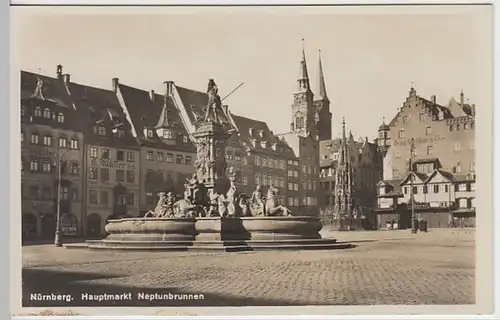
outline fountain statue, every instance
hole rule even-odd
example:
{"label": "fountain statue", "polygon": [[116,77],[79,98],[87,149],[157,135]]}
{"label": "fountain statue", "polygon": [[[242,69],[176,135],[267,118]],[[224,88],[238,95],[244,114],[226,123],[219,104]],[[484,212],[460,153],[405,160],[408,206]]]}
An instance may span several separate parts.
{"label": "fountain statue", "polygon": [[256,185],[250,197],[238,191],[237,182],[237,174],[234,167],[227,168],[225,153],[227,141],[235,130],[230,119],[230,114],[222,110],[218,89],[214,80],[210,78],[207,91],[208,101],[204,115],[195,121],[192,135],[196,146],[196,156],[194,164],[194,173],[185,181],[182,199],[176,201],[173,192],[159,192],[156,208],[148,211],[143,218],[129,218],[109,220],[105,228],[109,234],[105,239],[98,241],[88,241],[88,246],[92,249],[124,249],[151,248],[167,250],[193,249],[206,250],[240,250],[246,248],[253,250],[261,248],[266,249],[292,248],[299,249],[320,249],[346,247],[335,243],[335,239],[322,239],[319,232],[322,227],[318,217],[302,216],[295,211],[293,215],[291,210],[280,203],[279,189],[274,186],[268,186],[266,192],[262,185]]}

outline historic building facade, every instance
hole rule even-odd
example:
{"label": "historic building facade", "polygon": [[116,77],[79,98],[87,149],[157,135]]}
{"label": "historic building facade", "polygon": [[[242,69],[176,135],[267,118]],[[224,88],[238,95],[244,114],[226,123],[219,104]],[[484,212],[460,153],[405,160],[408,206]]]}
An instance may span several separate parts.
{"label": "historic building facade", "polygon": [[125,114],[133,129],[133,133],[140,145],[140,168],[139,179],[140,187],[139,204],[141,216],[156,206],[158,192],[172,192],[177,195],[183,194],[185,180],[194,173],[194,164],[196,149],[182,121],[172,98],[171,91],[174,85],[170,82],[164,82],[164,91],[161,95],[149,90],[149,92],[119,83],[119,79],[115,79],[113,86]]}
{"label": "historic building facade", "polygon": [[78,84],[70,81],[69,76],[67,76],[65,83],[84,127],[84,188],[85,192],[83,196],[85,219],[84,235],[88,237],[99,237],[103,234],[106,221],[114,218],[139,216],[139,177],[140,159],[139,146],[132,133],[133,129],[127,120],[127,116],[123,111],[114,91]]}
{"label": "historic building facade", "polygon": [[475,187],[475,105],[464,102],[464,94],[460,93],[460,100],[451,99],[446,106],[437,104],[435,95],[428,100],[417,95],[416,90],[411,88],[408,97],[393,120],[388,124],[383,123],[379,130],[378,144],[381,152],[385,153],[384,164],[384,179],[378,183],[378,195],[379,226],[384,226],[387,220],[397,220],[401,227],[408,227],[410,219],[411,194],[414,198],[414,207],[419,217],[428,220],[431,227],[445,227],[459,223],[470,225],[475,225],[474,191]]}
{"label": "historic building facade", "polygon": [[83,166],[83,133],[74,107],[63,82],[62,67],[58,66],[56,79],[23,71],[21,73],[21,115],[22,211],[22,240],[54,240],[55,235],[57,214],[58,188],[60,192],[60,198],[61,230],[64,236],[81,236],[83,232],[82,225],[84,214],[82,198],[83,188],[82,170]]}

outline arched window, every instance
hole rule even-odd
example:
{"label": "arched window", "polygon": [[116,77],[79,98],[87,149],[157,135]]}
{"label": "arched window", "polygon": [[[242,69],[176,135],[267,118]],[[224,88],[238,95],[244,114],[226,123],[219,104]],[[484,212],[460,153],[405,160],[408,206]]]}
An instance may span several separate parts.
{"label": "arched window", "polygon": [[64,121],[64,114],[60,112],[58,115],[57,119],[59,123],[63,123]]}
{"label": "arched window", "polygon": [[296,123],[295,125],[296,129],[302,129],[304,126],[304,118],[302,116],[298,116],[296,119]]}
{"label": "arched window", "polygon": [[43,111],[43,116],[45,119],[49,119],[51,118],[51,114],[50,109],[46,108]]}
{"label": "arched window", "polygon": [[41,108],[38,106],[36,106],[34,112],[35,117],[40,117],[41,115]]}

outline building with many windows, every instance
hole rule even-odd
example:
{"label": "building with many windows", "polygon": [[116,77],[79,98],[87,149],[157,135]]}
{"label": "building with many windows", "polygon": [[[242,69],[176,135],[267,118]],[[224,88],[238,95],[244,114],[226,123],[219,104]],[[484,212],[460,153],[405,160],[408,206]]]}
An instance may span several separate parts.
{"label": "building with many windows", "polygon": [[170,92],[172,84],[168,82],[164,82],[164,92],[160,94],[135,88],[119,83],[118,79],[114,79],[114,88],[123,110],[133,129],[133,134],[136,138],[140,146],[140,170],[139,177],[140,187],[139,204],[141,216],[156,206],[158,192],[172,192],[177,195],[182,195],[186,178],[194,173],[194,164],[196,149],[189,136],[176,108]]}
{"label": "building with many windows", "polygon": [[133,130],[127,120],[127,116],[123,111],[114,91],[97,88],[72,82],[67,75],[65,83],[84,127],[84,168],[85,172],[83,200],[85,204],[84,211],[86,216],[85,223],[85,235],[89,237],[97,237],[103,234],[106,221],[113,218],[139,216],[139,178],[140,158],[139,147],[136,140],[132,134]]}
{"label": "building with many windows", "polygon": [[62,74],[62,67],[58,66],[56,79],[23,71],[21,73],[21,135],[22,191],[22,232],[23,240],[54,240],[55,234],[57,214],[57,193],[60,180],[60,207],[62,231],[65,236],[82,236],[82,223],[84,219],[84,213],[82,200],[83,186],[82,172],[83,166],[83,135],[78,116],[63,82],[68,77]]}
{"label": "building with many windows", "polygon": [[380,127],[377,143],[381,151],[385,153],[384,164],[384,178],[378,185],[379,193],[378,198],[379,226],[384,226],[387,220],[400,221],[400,227],[408,227],[410,223],[411,194],[414,196],[414,206],[418,217],[428,220],[430,227],[445,227],[456,224],[475,225],[474,191],[475,187],[475,104],[465,103],[463,91],[458,102],[452,98],[445,106],[438,104],[434,95],[429,99],[418,96],[415,89],[411,88],[409,95],[397,114],[391,122]]}

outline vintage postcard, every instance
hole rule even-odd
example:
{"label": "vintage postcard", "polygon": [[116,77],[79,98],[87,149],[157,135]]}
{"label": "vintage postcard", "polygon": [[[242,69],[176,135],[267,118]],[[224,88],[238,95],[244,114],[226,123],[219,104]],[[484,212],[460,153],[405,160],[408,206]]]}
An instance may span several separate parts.
{"label": "vintage postcard", "polygon": [[493,309],[492,234],[492,7],[488,5],[404,6],[218,7],[12,7],[11,24],[11,218],[11,296],[15,315],[57,315],[388,314],[490,313]]}

